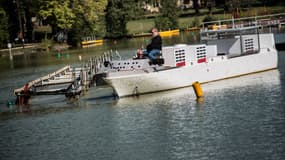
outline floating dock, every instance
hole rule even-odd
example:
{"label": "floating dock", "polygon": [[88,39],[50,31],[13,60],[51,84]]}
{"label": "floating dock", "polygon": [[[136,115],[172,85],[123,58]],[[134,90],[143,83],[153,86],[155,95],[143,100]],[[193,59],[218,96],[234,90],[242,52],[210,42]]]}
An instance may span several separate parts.
{"label": "floating dock", "polygon": [[178,29],[174,29],[176,30],[161,31],[159,33],[161,37],[168,37],[178,35],[180,34],[180,30]]}
{"label": "floating dock", "polygon": [[[69,65],[63,67],[54,72],[48,74],[32,81],[28,82],[23,86],[14,90],[14,95],[17,96],[16,104],[24,105],[28,102],[31,97],[41,95],[65,95],[68,99],[86,93],[91,86],[102,85],[100,84],[104,84],[98,80],[101,75],[98,73],[103,66],[105,61],[111,61],[114,53],[111,51],[107,51],[102,56],[91,58],[84,63],[82,67],[72,67]],[[118,52],[115,53],[119,56]]]}

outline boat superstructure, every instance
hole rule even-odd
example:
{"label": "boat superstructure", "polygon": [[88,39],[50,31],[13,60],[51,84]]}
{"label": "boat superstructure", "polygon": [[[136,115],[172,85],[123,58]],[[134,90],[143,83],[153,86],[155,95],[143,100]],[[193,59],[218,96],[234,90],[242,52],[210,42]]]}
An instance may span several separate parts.
{"label": "boat superstructure", "polygon": [[277,68],[278,58],[277,52],[275,46],[273,34],[269,33],[265,34],[260,34],[258,30],[260,26],[250,26],[241,28],[218,30],[209,30],[201,31],[201,38],[204,38],[205,43],[192,45],[184,44],[163,47],[161,57],[154,61],[150,61],[148,58],[142,59],[135,58],[126,60],[118,60],[106,61],[100,72],[104,75],[103,78],[114,90],[116,94],[120,97],[154,92],[189,86],[196,81],[203,83],[219,80],[272,69]]}

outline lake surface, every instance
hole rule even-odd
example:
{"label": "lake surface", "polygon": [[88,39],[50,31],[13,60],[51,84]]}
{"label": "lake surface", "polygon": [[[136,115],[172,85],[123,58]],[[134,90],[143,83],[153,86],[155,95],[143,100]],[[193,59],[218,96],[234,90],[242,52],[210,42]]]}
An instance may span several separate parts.
{"label": "lake surface", "polygon": [[[285,158],[285,51],[279,51],[279,69],[206,84],[202,85],[205,96],[203,100],[197,102],[192,87],[128,98],[116,99],[110,97],[100,98],[100,95],[107,95],[110,88],[91,88],[89,92],[78,101],[66,101],[64,96],[35,97],[31,101],[31,112],[15,113],[14,109],[6,106],[7,100],[14,100],[12,93],[13,89],[23,85],[29,81],[53,71],[67,64],[80,65],[78,54],[82,55],[83,59],[101,54],[109,49],[118,50],[124,58],[132,57],[136,48],[146,43],[148,38],[121,40],[115,46],[112,41],[104,45],[86,49],[65,51],[60,59],[53,53],[29,53],[32,51],[26,50],[24,55],[14,56],[13,62],[9,61],[9,56],[0,57],[0,160],[29,159],[69,159],[73,160],[84,159],[119,159],[140,160],[150,159],[157,160],[174,159],[193,159],[197,160],[214,159],[268,159],[281,160]],[[197,43],[195,36],[189,32],[173,38],[164,39],[164,45],[189,42]]]}

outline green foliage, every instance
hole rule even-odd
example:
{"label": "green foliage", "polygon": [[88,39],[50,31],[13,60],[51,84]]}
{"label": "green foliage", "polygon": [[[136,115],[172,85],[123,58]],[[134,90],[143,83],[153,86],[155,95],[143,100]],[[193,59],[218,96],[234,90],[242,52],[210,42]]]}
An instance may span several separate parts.
{"label": "green foliage", "polygon": [[109,0],[107,6],[105,19],[106,25],[107,37],[116,38],[122,37],[128,35],[127,24],[130,20],[137,19],[137,18],[142,16],[143,11],[141,7],[141,1],[137,0]]}
{"label": "green foliage", "polygon": [[193,7],[195,10],[196,15],[198,15],[200,13],[199,8],[200,7],[198,1],[199,0],[192,0],[193,2]]}
{"label": "green foliage", "polygon": [[161,15],[158,16],[155,20],[155,25],[158,29],[163,30],[173,29],[177,29],[178,25],[178,20],[177,22],[178,16],[178,10],[176,6],[176,0],[163,0],[165,1],[161,1],[162,8],[161,9]]}
{"label": "green foliage", "polygon": [[75,19],[76,17],[71,8],[71,2],[67,0],[41,0],[41,5],[39,13],[42,17],[50,19],[50,21],[52,24],[56,24],[57,27],[61,29],[70,29],[75,21]]}
{"label": "green foliage", "polygon": [[196,16],[195,16],[193,21],[192,22],[192,27],[199,27],[201,24],[199,18]]}
{"label": "green foliage", "polygon": [[7,18],[6,13],[3,8],[0,8],[0,47],[4,47],[6,45],[5,41],[7,40],[9,36],[8,31],[8,16]]}
{"label": "green foliage", "polygon": [[125,16],[126,16],[125,13],[122,12],[122,2],[114,0],[115,1],[109,1],[107,7],[107,11],[105,19],[106,21],[106,25],[107,37],[120,37],[127,33],[126,26],[127,22]]}
{"label": "green foliage", "polygon": [[73,3],[73,12],[75,13],[76,17],[76,21],[74,27],[79,27],[83,35],[91,34],[92,33],[96,33],[98,36],[98,33],[102,32],[102,24],[103,18],[105,15],[104,11],[106,7],[107,3],[107,0],[96,0],[98,1],[90,0],[75,0]]}
{"label": "green foliage", "polygon": [[104,27],[103,18],[105,15],[104,11],[107,4],[107,0],[100,0],[96,1],[92,0],[77,0],[73,1],[73,11],[76,16],[76,20],[72,26],[68,33],[68,43],[72,45],[73,46],[78,46],[80,41],[82,37],[87,36],[91,36],[89,35],[94,34],[99,37],[99,36],[103,36],[105,34]]}
{"label": "green foliage", "polygon": [[216,18],[210,15],[208,15],[204,17],[203,22],[208,22],[218,20]]}
{"label": "green foliage", "polygon": [[63,30],[67,32],[71,32],[74,34],[69,34],[68,38],[72,41],[72,44],[76,44],[80,40],[82,36],[95,33],[97,35],[103,34],[102,31],[102,18],[105,14],[104,11],[107,4],[107,0],[96,0],[98,1],[90,0],[40,0],[41,5],[39,13],[43,18],[48,20],[48,22],[53,28],[53,30]]}
{"label": "green foliage", "polygon": [[45,51],[49,52],[51,47],[52,47],[52,40],[47,38],[47,33],[45,33],[45,38],[42,40],[41,45],[41,49],[45,50]]}
{"label": "green foliage", "polygon": [[[203,22],[217,21],[216,20],[218,19],[213,16],[209,15],[208,15],[204,17]],[[214,25],[216,23],[207,23],[207,25],[206,23],[204,27],[206,27],[210,25]]]}
{"label": "green foliage", "polygon": [[143,9],[141,7],[141,1],[139,0],[123,0],[124,4],[123,2],[123,12],[125,12],[127,21],[134,19],[136,19],[142,15],[143,13]]}
{"label": "green foliage", "polygon": [[155,26],[160,30],[167,30],[171,29],[171,22],[169,18],[167,17],[160,16],[156,18],[155,21]]}

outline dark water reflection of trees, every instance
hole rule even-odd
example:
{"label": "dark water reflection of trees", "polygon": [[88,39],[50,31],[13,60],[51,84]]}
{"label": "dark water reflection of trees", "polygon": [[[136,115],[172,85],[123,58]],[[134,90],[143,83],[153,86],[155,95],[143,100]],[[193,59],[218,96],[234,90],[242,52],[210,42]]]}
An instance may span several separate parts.
{"label": "dark water reflection of trees", "polygon": [[[57,51],[53,50],[49,53],[43,51],[39,51],[28,49],[13,51],[14,56],[12,61],[10,61],[8,53],[0,57],[0,74],[7,72],[11,70],[27,68],[34,68],[44,66],[64,65],[69,64],[71,65],[83,63],[78,61],[78,55],[81,55],[83,61],[88,59],[91,57],[98,56],[106,52],[111,50],[115,51],[116,49],[120,53],[123,58],[128,58],[135,54],[136,49],[141,47],[145,47],[148,43],[151,37],[139,37],[141,38],[136,38],[113,40],[105,40],[103,45],[96,46],[88,48],[80,48],[76,49],[64,50],[61,52],[61,56],[57,56]],[[199,33],[189,32],[181,32],[180,35],[171,37],[163,37],[163,45],[165,46],[178,44],[185,43],[190,44],[194,43],[198,43]]]}

